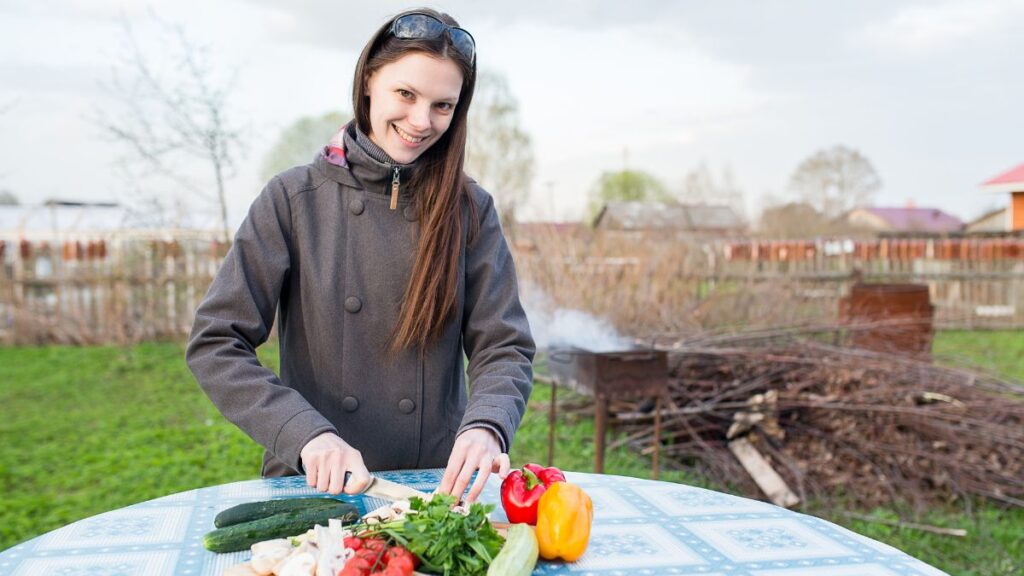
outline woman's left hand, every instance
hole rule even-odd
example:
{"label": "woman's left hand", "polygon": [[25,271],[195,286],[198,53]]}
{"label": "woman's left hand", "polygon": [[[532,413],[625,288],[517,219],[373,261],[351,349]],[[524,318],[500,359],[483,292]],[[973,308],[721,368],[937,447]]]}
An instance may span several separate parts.
{"label": "woman's left hand", "polygon": [[501,452],[499,441],[494,432],[486,428],[473,428],[465,431],[457,437],[445,471],[437,492],[461,496],[471,481],[473,473],[477,471],[477,476],[466,499],[467,503],[475,501],[483,489],[490,474],[495,471],[502,480],[509,474],[510,464],[508,455]]}

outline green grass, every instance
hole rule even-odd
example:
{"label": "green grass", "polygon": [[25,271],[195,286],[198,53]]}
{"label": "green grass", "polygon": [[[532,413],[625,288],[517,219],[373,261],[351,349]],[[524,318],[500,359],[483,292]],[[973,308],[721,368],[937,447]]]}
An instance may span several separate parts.
{"label": "green grass", "polygon": [[261,450],[240,431],[223,419],[194,383],[185,366],[180,344],[149,344],[128,348],[0,348],[0,404],[5,412],[0,424],[0,485],[4,494],[0,519],[0,549],[90,515],[183,490],[258,476]]}
{"label": "green grass", "polygon": [[933,353],[942,361],[960,364],[966,363],[995,372],[1020,382],[1024,382],[1024,331],[945,331],[939,333],[933,345]]}
{"label": "green grass", "polygon": [[[221,416],[201,392],[184,365],[181,344],[144,344],[130,348],[96,347],[0,348],[0,404],[4,411],[0,424],[0,550],[84,517],[183,490],[258,477],[262,450]],[[956,509],[938,510],[919,522],[969,530],[968,538],[955,538],[838,517],[832,519],[868,536],[890,544],[953,574],[1015,574],[1024,566],[1024,510],[1003,510],[991,504],[980,504],[971,519]],[[1024,380],[1024,335],[1010,332],[942,332],[935,342],[935,352],[942,356],[954,355],[1018,380]],[[593,420],[587,416],[560,414],[554,464],[569,470],[590,471],[593,460]],[[549,388],[538,384],[512,450],[513,463],[546,462],[547,450]],[[605,473],[646,478],[650,476],[650,461],[623,448],[606,454]],[[662,468],[661,480],[707,485],[700,477]],[[260,355],[266,364],[276,368],[276,349],[265,346]],[[893,510],[864,512],[895,520]]]}

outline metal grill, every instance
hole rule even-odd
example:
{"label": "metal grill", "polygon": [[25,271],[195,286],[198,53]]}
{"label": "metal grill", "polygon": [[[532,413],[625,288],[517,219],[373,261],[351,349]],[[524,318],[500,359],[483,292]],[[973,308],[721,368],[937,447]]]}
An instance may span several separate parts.
{"label": "metal grill", "polygon": [[609,399],[630,396],[655,397],[655,413],[652,476],[657,479],[660,438],[660,423],[661,401],[667,390],[668,380],[667,355],[665,351],[643,348],[606,352],[595,352],[579,348],[563,348],[550,351],[548,359],[551,377],[551,403],[549,419],[549,445],[548,464],[552,465],[554,457],[554,432],[557,418],[556,411],[557,383],[575,391],[595,398],[595,472],[602,473],[603,468]]}
{"label": "metal grill", "polygon": [[554,351],[549,356],[549,367],[552,375],[562,384],[581,394],[612,397],[639,395],[658,395],[667,389],[667,352],[651,349],[605,352],[594,352],[579,348],[567,348]]}

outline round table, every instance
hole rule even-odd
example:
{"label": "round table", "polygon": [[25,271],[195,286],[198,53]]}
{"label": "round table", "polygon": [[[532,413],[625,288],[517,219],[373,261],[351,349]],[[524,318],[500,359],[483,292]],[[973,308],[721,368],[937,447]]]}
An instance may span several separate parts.
{"label": "round table", "polygon": [[[594,520],[589,547],[583,557],[574,564],[540,562],[534,574],[615,575],[628,576],[647,575],[851,576],[922,575],[945,574],[897,550],[818,518],[785,510],[770,504],[685,485],[615,476],[568,472],[568,481],[581,485],[594,501]],[[226,567],[249,559],[249,551],[217,555],[202,548],[202,536],[213,528],[213,517],[220,511],[241,502],[314,495],[301,476],[237,482],[167,496],[87,518],[0,552],[0,573],[7,575],[113,576],[220,575]],[[380,472],[379,476],[429,492],[439,483],[442,470]],[[340,497],[367,512],[387,502],[370,497]],[[498,503],[498,478],[492,475],[480,500],[484,502]],[[498,504],[492,516],[492,520],[507,520]]]}

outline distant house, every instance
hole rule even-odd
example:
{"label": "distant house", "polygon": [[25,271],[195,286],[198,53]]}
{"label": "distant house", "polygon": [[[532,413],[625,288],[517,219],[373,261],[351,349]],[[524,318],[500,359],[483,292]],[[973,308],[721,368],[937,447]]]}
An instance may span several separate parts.
{"label": "distant house", "polygon": [[981,189],[986,192],[995,193],[1010,193],[1010,199],[1009,212],[1003,230],[1019,231],[1024,229],[1024,163],[1017,166],[981,184]]}
{"label": "distant house", "polygon": [[1009,210],[1006,208],[999,208],[985,213],[966,224],[964,230],[967,233],[985,233],[1004,232],[1009,230]]}
{"label": "distant house", "polygon": [[964,223],[957,217],[935,208],[907,207],[900,208],[884,207],[862,207],[851,210],[842,217],[843,222],[852,228],[876,232],[895,233],[920,233],[937,234],[958,232],[963,229]]}
{"label": "distant house", "polygon": [[676,236],[734,236],[746,233],[746,227],[742,219],[729,206],[669,204],[650,202],[610,202],[603,207],[594,220],[594,229],[630,232],[660,231],[675,232]]}

